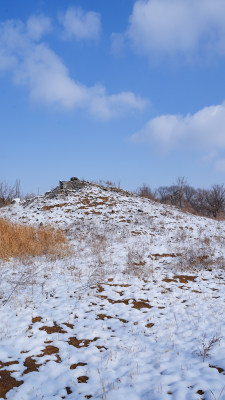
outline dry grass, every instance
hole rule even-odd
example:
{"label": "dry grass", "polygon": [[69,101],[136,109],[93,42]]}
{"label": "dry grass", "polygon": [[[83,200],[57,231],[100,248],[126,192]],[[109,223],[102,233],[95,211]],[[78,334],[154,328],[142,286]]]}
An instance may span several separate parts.
{"label": "dry grass", "polygon": [[7,260],[12,257],[17,258],[21,258],[23,259],[32,256],[50,255],[52,257],[60,257],[68,254],[70,249],[66,238],[63,232],[48,226],[46,227],[42,226],[38,228],[31,226],[27,226],[16,224],[0,218],[0,259]]}

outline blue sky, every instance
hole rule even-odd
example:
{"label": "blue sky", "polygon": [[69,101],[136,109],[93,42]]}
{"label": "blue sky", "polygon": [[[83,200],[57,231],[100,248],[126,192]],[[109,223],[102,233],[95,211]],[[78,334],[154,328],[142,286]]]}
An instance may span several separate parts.
{"label": "blue sky", "polygon": [[24,192],[43,192],[57,185],[59,179],[69,179],[72,175],[89,180],[110,180],[120,184],[124,188],[133,190],[145,183],[153,187],[172,184],[178,176],[185,176],[193,186],[208,187],[214,183],[224,183],[225,172],[225,0],[129,0],[79,0],[1,0],[0,47],[0,107],[1,111],[0,126],[1,143],[0,180],[11,184],[19,178]]}

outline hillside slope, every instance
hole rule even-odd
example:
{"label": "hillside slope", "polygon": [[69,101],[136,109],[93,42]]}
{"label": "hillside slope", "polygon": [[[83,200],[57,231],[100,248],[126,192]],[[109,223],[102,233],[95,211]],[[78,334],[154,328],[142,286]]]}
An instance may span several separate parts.
{"label": "hillside slope", "polygon": [[71,242],[71,252],[66,258],[40,257],[24,260],[12,260],[1,263],[0,293],[1,298],[0,319],[1,344],[0,349],[0,398],[20,400],[25,399],[101,399],[120,400],[128,398],[132,400],[185,399],[225,399],[225,386],[224,287],[225,281],[224,264],[225,223],[184,213],[171,206],[162,205],[121,190],[91,183],[85,182],[77,190],[53,190],[44,195],[0,209],[0,217],[24,224],[50,224],[63,229]]}

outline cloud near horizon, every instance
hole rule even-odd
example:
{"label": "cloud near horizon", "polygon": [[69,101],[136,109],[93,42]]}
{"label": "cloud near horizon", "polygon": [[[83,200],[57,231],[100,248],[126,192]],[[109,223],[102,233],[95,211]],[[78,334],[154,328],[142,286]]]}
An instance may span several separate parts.
{"label": "cloud near horizon", "polygon": [[89,87],[71,78],[67,69],[60,57],[52,50],[48,46],[45,42],[41,41],[42,37],[51,30],[51,20],[43,15],[39,16],[31,16],[26,23],[12,20],[0,23],[0,72],[9,71],[15,85],[22,85],[28,88],[30,99],[34,101],[49,105],[55,105],[65,109],[84,109],[97,118],[108,119],[119,115],[130,110],[141,110],[146,106],[147,101],[131,92],[123,92],[116,94],[108,94],[105,88],[100,85],[96,85]]}
{"label": "cloud near horizon", "polygon": [[148,57],[183,56],[190,58],[197,54],[225,54],[225,4],[224,0],[150,0],[137,0],[134,5],[132,13],[130,16],[128,29],[125,35],[131,41],[134,48],[137,52],[147,55]]}
{"label": "cloud near horizon", "polygon": [[225,102],[220,105],[214,105],[204,108],[193,114],[189,114],[185,116],[171,114],[158,116],[150,120],[142,129],[131,136],[131,141],[138,143],[142,143],[151,145],[155,144],[165,151],[170,151],[175,149],[198,150],[214,152],[218,150],[225,149]]}
{"label": "cloud near horizon", "polygon": [[96,40],[100,36],[101,26],[101,17],[99,13],[91,11],[85,13],[79,6],[78,8],[74,7],[69,7],[65,13],[59,16],[59,20],[64,28],[63,35],[62,35],[65,40],[69,40],[73,38],[80,40]]}

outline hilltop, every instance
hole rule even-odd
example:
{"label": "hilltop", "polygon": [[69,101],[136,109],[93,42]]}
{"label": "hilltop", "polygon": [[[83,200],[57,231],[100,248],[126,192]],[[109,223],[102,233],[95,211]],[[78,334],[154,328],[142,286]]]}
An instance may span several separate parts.
{"label": "hilltop", "polygon": [[0,350],[0,398],[15,399],[97,399],[122,400],[128,398],[132,400],[185,399],[225,399],[225,371],[224,305],[225,261],[225,222],[197,216],[168,205],[161,204],[115,187],[82,181],[72,177],[70,181],[60,181],[59,186],[44,194],[0,208],[0,217],[24,225],[45,226],[49,225],[64,232],[70,244],[69,253],[60,258],[50,255],[1,261],[0,308],[1,345]]}

